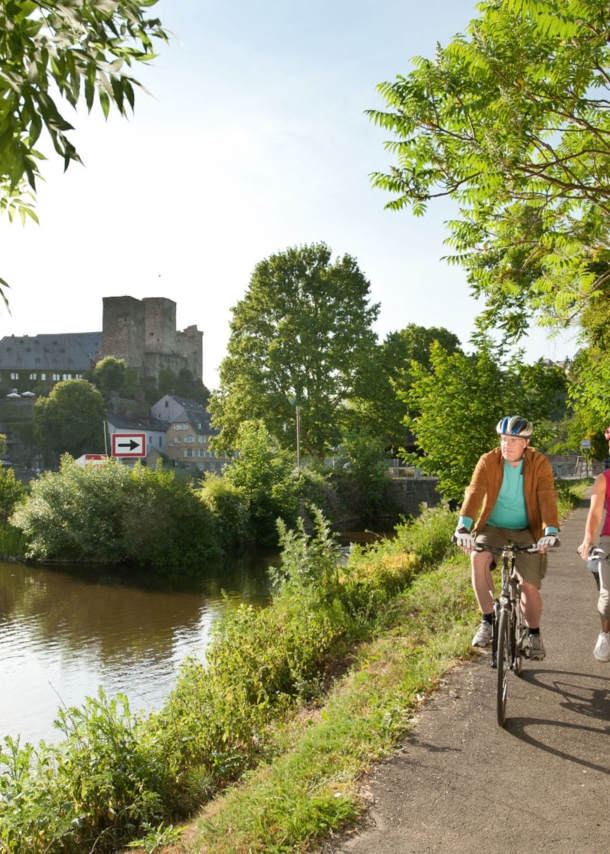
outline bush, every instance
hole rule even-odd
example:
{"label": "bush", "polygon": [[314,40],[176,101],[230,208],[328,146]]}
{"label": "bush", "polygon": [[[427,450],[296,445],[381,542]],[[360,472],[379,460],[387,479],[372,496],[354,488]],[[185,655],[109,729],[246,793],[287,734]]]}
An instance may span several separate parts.
{"label": "bush", "polygon": [[194,567],[221,554],[212,513],[184,479],[174,477],[173,471],[154,470],[138,465],[131,469],[113,460],[102,466],[80,467],[66,454],[58,473],[48,472],[32,483],[30,495],[14,514],[10,522],[25,533],[29,541],[27,556],[34,558],[126,563],[175,574]]}
{"label": "bush", "polygon": [[242,489],[230,483],[227,479],[214,474],[209,474],[198,492],[199,497],[215,517],[219,539],[223,547],[230,548],[242,544],[252,537],[249,525],[248,503]]}
{"label": "bush", "polygon": [[26,487],[20,482],[16,480],[13,469],[0,467],[0,519],[5,519],[12,515],[18,503],[23,499],[27,492]]}

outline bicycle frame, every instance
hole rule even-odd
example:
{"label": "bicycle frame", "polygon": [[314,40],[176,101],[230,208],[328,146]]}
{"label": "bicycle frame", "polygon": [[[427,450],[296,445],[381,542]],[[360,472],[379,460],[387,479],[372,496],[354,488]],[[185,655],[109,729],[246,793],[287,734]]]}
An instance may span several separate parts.
{"label": "bicycle frame", "polygon": [[500,548],[481,546],[477,547],[477,551],[488,551],[501,557],[502,567],[501,589],[499,594],[494,600],[492,642],[492,668],[497,669],[497,720],[499,725],[503,727],[506,719],[507,685],[507,674],[510,669],[517,675],[521,674],[523,657],[527,657],[525,649],[528,633],[521,607],[519,587],[520,583],[515,566],[517,551],[535,551],[537,545],[521,546],[511,542]]}

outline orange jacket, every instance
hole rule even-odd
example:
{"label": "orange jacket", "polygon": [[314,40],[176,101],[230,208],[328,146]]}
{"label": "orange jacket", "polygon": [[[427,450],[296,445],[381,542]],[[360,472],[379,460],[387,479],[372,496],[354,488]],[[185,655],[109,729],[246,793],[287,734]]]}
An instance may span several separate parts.
{"label": "orange jacket", "polygon": [[[523,469],[524,495],[529,527],[536,541],[543,536],[545,527],[559,528],[557,506],[557,493],[555,489],[552,469],[547,457],[528,446],[525,451]],[[480,457],[465,495],[459,515],[476,519],[474,530],[479,531],[485,527],[498,497],[503,479],[504,461],[499,447]]]}

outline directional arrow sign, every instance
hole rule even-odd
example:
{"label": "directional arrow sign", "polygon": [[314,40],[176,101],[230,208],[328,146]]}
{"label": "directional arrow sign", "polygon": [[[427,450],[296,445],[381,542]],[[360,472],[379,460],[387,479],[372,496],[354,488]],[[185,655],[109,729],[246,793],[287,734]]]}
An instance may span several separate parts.
{"label": "directional arrow sign", "polygon": [[114,433],[111,438],[112,440],[112,456],[117,457],[146,457],[146,434],[142,433],[134,433],[122,434]]}

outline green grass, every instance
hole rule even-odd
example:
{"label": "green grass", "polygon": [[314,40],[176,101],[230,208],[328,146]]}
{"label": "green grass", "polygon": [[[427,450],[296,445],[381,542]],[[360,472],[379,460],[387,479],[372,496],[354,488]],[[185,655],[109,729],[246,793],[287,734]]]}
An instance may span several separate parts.
{"label": "green grass", "polygon": [[418,578],[407,592],[396,598],[386,618],[386,630],[375,640],[360,647],[356,666],[334,686],[323,708],[297,717],[276,732],[277,759],[249,774],[245,780],[212,803],[202,813],[194,836],[185,850],[202,854],[245,854],[259,850],[272,854],[307,851],[312,841],[355,822],[365,805],[359,790],[359,778],[373,763],[390,754],[407,730],[414,711],[454,661],[470,655],[470,639],[474,622],[473,603],[466,560],[457,559],[459,566],[448,565]]}
{"label": "green grass", "polygon": [[556,481],[556,485],[558,493],[558,508],[560,520],[564,520],[579,503],[582,499],[586,491],[593,482],[594,478],[584,478],[579,480],[560,480]]}
{"label": "green grass", "polygon": [[[307,852],[317,840],[354,824],[366,806],[358,782],[371,765],[391,753],[404,737],[416,708],[455,661],[471,656],[470,637],[477,618],[467,558],[457,554],[437,570],[418,577],[407,591],[398,595],[387,608],[383,629],[376,639],[362,645],[356,653],[356,662],[348,674],[336,683],[322,707],[300,714],[277,729],[274,746],[276,758],[246,775],[240,783],[207,805],[178,850],[193,854],[243,854],[260,851],[276,854]],[[558,482],[560,519],[565,519],[581,499],[592,480]],[[380,563],[393,547],[389,544],[377,554]],[[428,521],[436,526],[444,524],[438,517]],[[423,528],[408,535],[425,537]],[[418,541],[415,552],[426,551]]]}

